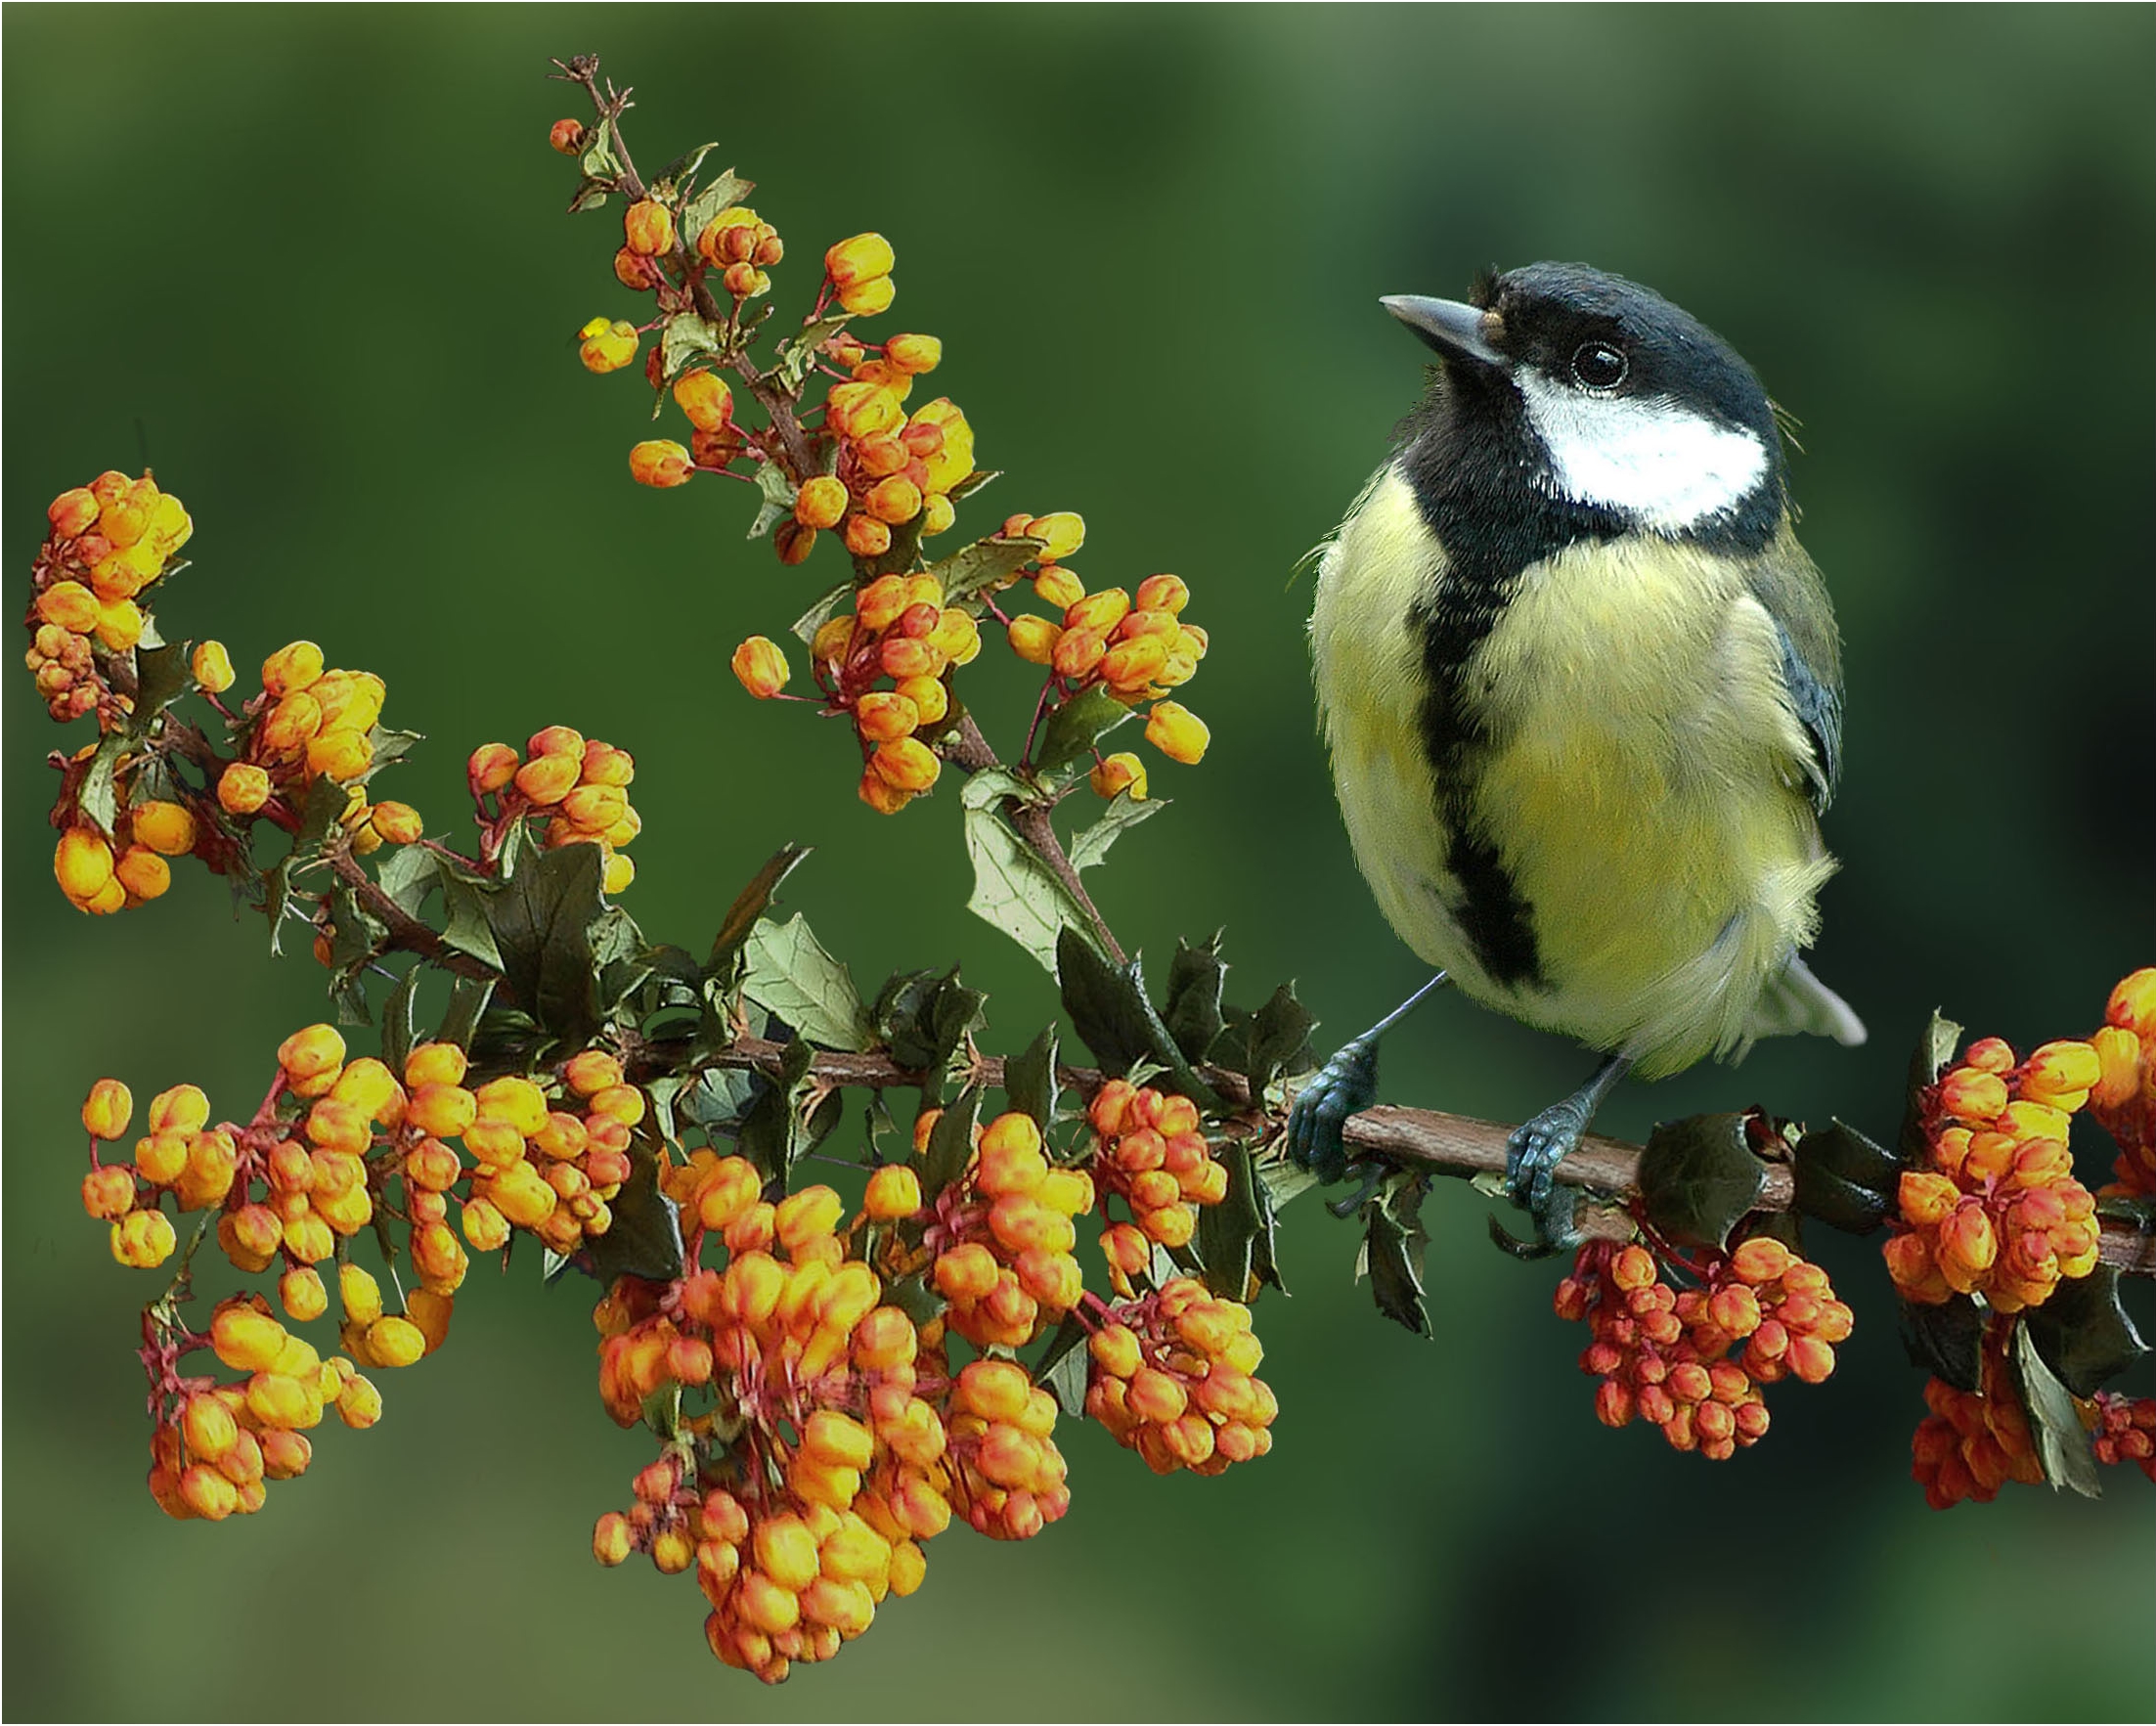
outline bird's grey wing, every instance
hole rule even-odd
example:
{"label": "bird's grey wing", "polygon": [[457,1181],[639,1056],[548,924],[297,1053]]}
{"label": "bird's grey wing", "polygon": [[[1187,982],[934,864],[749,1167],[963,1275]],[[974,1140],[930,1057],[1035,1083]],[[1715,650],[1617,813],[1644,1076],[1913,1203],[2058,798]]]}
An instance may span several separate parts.
{"label": "bird's grey wing", "polygon": [[1782,672],[1790,706],[1812,744],[1811,759],[1804,763],[1812,804],[1823,814],[1831,800],[1840,772],[1842,706],[1839,643],[1829,598],[1816,567],[1785,526],[1777,540],[1752,565],[1747,577],[1750,591],[1776,622],[1782,652]]}

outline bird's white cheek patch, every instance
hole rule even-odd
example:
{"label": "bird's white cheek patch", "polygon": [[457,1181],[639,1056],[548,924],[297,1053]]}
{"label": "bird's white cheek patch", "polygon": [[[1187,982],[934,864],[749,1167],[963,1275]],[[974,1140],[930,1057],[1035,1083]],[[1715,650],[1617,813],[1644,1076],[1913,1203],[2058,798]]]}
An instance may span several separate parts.
{"label": "bird's white cheek patch", "polygon": [[1551,490],[1570,501],[1612,509],[1654,530],[1678,533],[1740,503],[1767,472],[1769,455],[1758,437],[1748,430],[1735,429],[1664,400],[1595,397],[1522,369],[1514,376],[1529,418],[1549,454]]}

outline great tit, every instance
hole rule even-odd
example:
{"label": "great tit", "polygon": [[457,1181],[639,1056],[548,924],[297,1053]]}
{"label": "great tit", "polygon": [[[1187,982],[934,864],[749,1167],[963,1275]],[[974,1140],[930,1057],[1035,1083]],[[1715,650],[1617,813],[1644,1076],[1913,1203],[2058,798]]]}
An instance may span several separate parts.
{"label": "great tit", "polygon": [[1861,1042],[1862,1022],[1798,957],[1818,930],[1815,897],[1833,868],[1819,830],[1839,771],[1842,708],[1837,629],[1821,576],[1795,538],[1778,413],[1745,361],[1697,320],[1642,286],[1581,265],[1543,262],[1478,280],[1469,302],[1397,295],[1381,303],[1437,354],[1421,400],[1398,427],[1393,450],[1321,553],[1311,631],[1317,696],[1337,792],[1355,858],[1394,932],[1440,974],[1399,1010],[1343,1048],[1298,1095],[1290,1120],[1290,1154],[1330,1179],[1343,1173],[1341,1124],[1376,1099],[1376,1038],[1440,982],[1527,1024],[1573,1038],[1606,1057],[1584,1087],[1512,1134],[1507,1185],[1550,1246],[1569,1239],[1571,1200],[1552,1175],[1623,1075],[1667,1076],[1709,1054],[1735,1060],[1760,1036],[1802,1031]]}

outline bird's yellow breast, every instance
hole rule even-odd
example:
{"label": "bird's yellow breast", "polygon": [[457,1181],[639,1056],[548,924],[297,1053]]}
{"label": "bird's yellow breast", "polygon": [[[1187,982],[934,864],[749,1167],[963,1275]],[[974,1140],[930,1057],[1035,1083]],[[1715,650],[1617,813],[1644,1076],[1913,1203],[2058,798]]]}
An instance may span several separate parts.
{"label": "bird's yellow breast", "polygon": [[1759,991],[1813,931],[1813,897],[1828,870],[1796,769],[1808,746],[1785,697],[1776,626],[1745,587],[1742,566],[1656,537],[1579,543],[1525,570],[1506,606],[1460,674],[1461,699],[1480,730],[1465,798],[1452,806],[1492,846],[1525,909],[1538,962],[1536,976],[1508,986],[1489,977],[1459,925],[1461,887],[1445,866],[1450,837],[1421,722],[1430,684],[1415,617],[1445,581],[1445,561],[1403,480],[1384,472],[1325,555],[1312,626],[1317,677],[1339,795],[1357,857],[1386,917],[1409,945],[1473,994],[1528,1022],[1634,1055],[1650,1076],[1741,1044]]}

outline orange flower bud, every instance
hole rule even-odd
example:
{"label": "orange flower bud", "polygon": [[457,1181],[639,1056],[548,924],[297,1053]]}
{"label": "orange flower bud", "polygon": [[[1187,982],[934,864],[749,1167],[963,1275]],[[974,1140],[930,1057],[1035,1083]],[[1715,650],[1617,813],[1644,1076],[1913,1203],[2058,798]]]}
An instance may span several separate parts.
{"label": "orange flower bud", "polygon": [[1119,752],[1106,757],[1089,774],[1089,782],[1094,791],[1103,798],[1111,799],[1127,787],[1134,801],[1144,801],[1148,794],[1148,781],[1145,768],[1136,755],[1129,752]]}
{"label": "orange flower bud", "polygon": [[665,205],[645,198],[631,204],[624,215],[624,239],[629,248],[642,255],[655,256],[668,250],[674,243],[675,227],[672,213]]}
{"label": "orange flower bud", "polygon": [[2080,1107],[2102,1075],[2102,1065],[2090,1042],[2076,1040],[2052,1041],[2034,1050],[2024,1067],[2018,1093],[2022,1098],[2070,1111]]}
{"label": "orange flower bud", "polygon": [[1176,701],[1163,700],[1155,704],[1149,713],[1145,732],[1146,739],[1170,759],[1186,765],[1194,765],[1202,760],[1210,741],[1210,731],[1203,722]]}
{"label": "orange flower bud", "polygon": [[774,642],[762,636],[754,636],[741,642],[732,655],[731,665],[735,676],[749,693],[761,700],[776,696],[788,681],[790,669],[783,653]]}
{"label": "orange flower bud", "polygon": [[585,127],[581,121],[573,117],[555,120],[550,130],[549,139],[550,147],[557,153],[566,155],[577,155],[582,152],[585,136]]}
{"label": "orange flower bud", "polygon": [[1158,636],[1146,635],[1135,639],[1121,641],[1108,649],[1099,666],[1100,679],[1118,691],[1140,692],[1163,670],[1168,657],[1167,648]]}
{"label": "orange flower bud", "polygon": [[1973,1125],[1990,1124],[2005,1109],[2008,1099],[2006,1087],[2002,1080],[1995,1074],[1968,1067],[1958,1067],[1948,1072],[1939,1084],[1939,1106],[1946,1115]]}
{"label": "orange flower bud", "polygon": [[794,512],[796,520],[811,528],[825,529],[835,526],[844,515],[849,500],[846,486],[833,475],[817,475],[804,482],[795,498]]}
{"label": "orange flower bud", "polygon": [[1056,562],[1071,555],[1083,545],[1085,525],[1081,516],[1073,511],[1062,511],[1030,518],[1023,529],[1024,536],[1045,541],[1041,557],[1044,562]]}
{"label": "orange flower bud", "polygon": [[895,286],[889,276],[879,276],[843,288],[838,296],[841,305],[848,313],[858,316],[876,315],[888,309],[895,299]]}
{"label": "orange flower bud", "polygon": [[673,440],[657,439],[640,442],[633,447],[629,458],[632,476],[639,484],[662,489],[675,487],[687,483],[694,471],[687,449]]}
{"label": "orange flower bud", "polygon": [[635,361],[640,338],[635,326],[624,321],[594,318],[580,329],[580,360],[589,371],[601,375],[622,369]]}
{"label": "orange flower bud", "polygon": [[1903,1218],[1919,1227],[1931,1227],[1943,1220],[1958,1205],[1962,1194],[1954,1181],[1942,1175],[1911,1171],[1901,1173],[1899,1187],[1899,1205]]}
{"label": "orange flower bud", "polygon": [[1052,665],[1063,631],[1056,623],[1029,614],[1020,614],[1012,619],[1008,627],[1008,640],[1013,650],[1019,658],[1029,663],[1044,666]]}
{"label": "orange flower bud", "polygon": [[880,743],[871,759],[870,767],[874,774],[894,789],[915,794],[928,790],[936,781],[941,772],[941,761],[925,746],[909,735]]}
{"label": "orange flower bud", "polygon": [[894,474],[873,486],[864,498],[864,509],[879,521],[893,525],[902,524],[918,514],[922,506],[922,495],[919,488],[902,474]]}
{"label": "orange flower bud", "polygon": [[581,762],[577,757],[567,753],[535,756],[516,771],[513,780],[516,789],[532,804],[542,807],[550,807],[558,803],[580,781]]}
{"label": "orange flower bud", "polygon": [[253,815],[268,802],[271,792],[271,782],[266,770],[252,764],[235,762],[223,771],[216,788],[219,805],[229,814],[240,816]]}
{"label": "orange flower bud", "polygon": [[892,541],[888,524],[863,513],[855,513],[846,519],[844,537],[848,550],[854,556],[866,558],[881,556],[889,550]]}
{"label": "orange flower bud", "polygon": [[940,363],[942,356],[942,341],[933,335],[906,333],[891,336],[885,344],[885,359],[895,369],[909,376],[923,374],[934,370]]}
{"label": "orange flower bud", "polygon": [[701,430],[717,432],[732,419],[732,400],[729,387],[722,377],[707,369],[698,368],[682,374],[675,381],[673,391],[675,401],[694,426]]}
{"label": "orange flower bud", "polygon": [[913,1216],[921,1208],[922,1194],[918,1175],[910,1169],[901,1165],[890,1165],[876,1170],[869,1179],[863,1204],[869,1217],[880,1221]]}
{"label": "orange flower bud", "polygon": [[1145,611],[1163,611],[1172,615],[1180,613],[1187,605],[1190,596],[1188,587],[1180,578],[1171,574],[1162,573],[1148,577],[1139,586],[1133,597],[1134,609]]}
{"label": "orange flower bud", "polygon": [[888,275],[895,264],[895,251],[881,234],[865,233],[833,244],[825,254],[826,274],[834,285],[842,288]]}
{"label": "orange flower bud", "polygon": [[871,691],[861,696],[856,707],[856,724],[860,735],[875,743],[909,736],[918,729],[920,718],[918,707],[909,697],[894,692]]}
{"label": "orange flower bud", "polygon": [[80,583],[68,580],[55,583],[37,597],[37,611],[40,618],[74,635],[87,635],[97,627],[101,606],[98,597]]}
{"label": "orange flower bud", "polygon": [[79,906],[85,905],[104,890],[113,876],[114,859],[109,843],[94,829],[84,825],[66,828],[56,845],[54,866],[56,878],[65,895]]}

